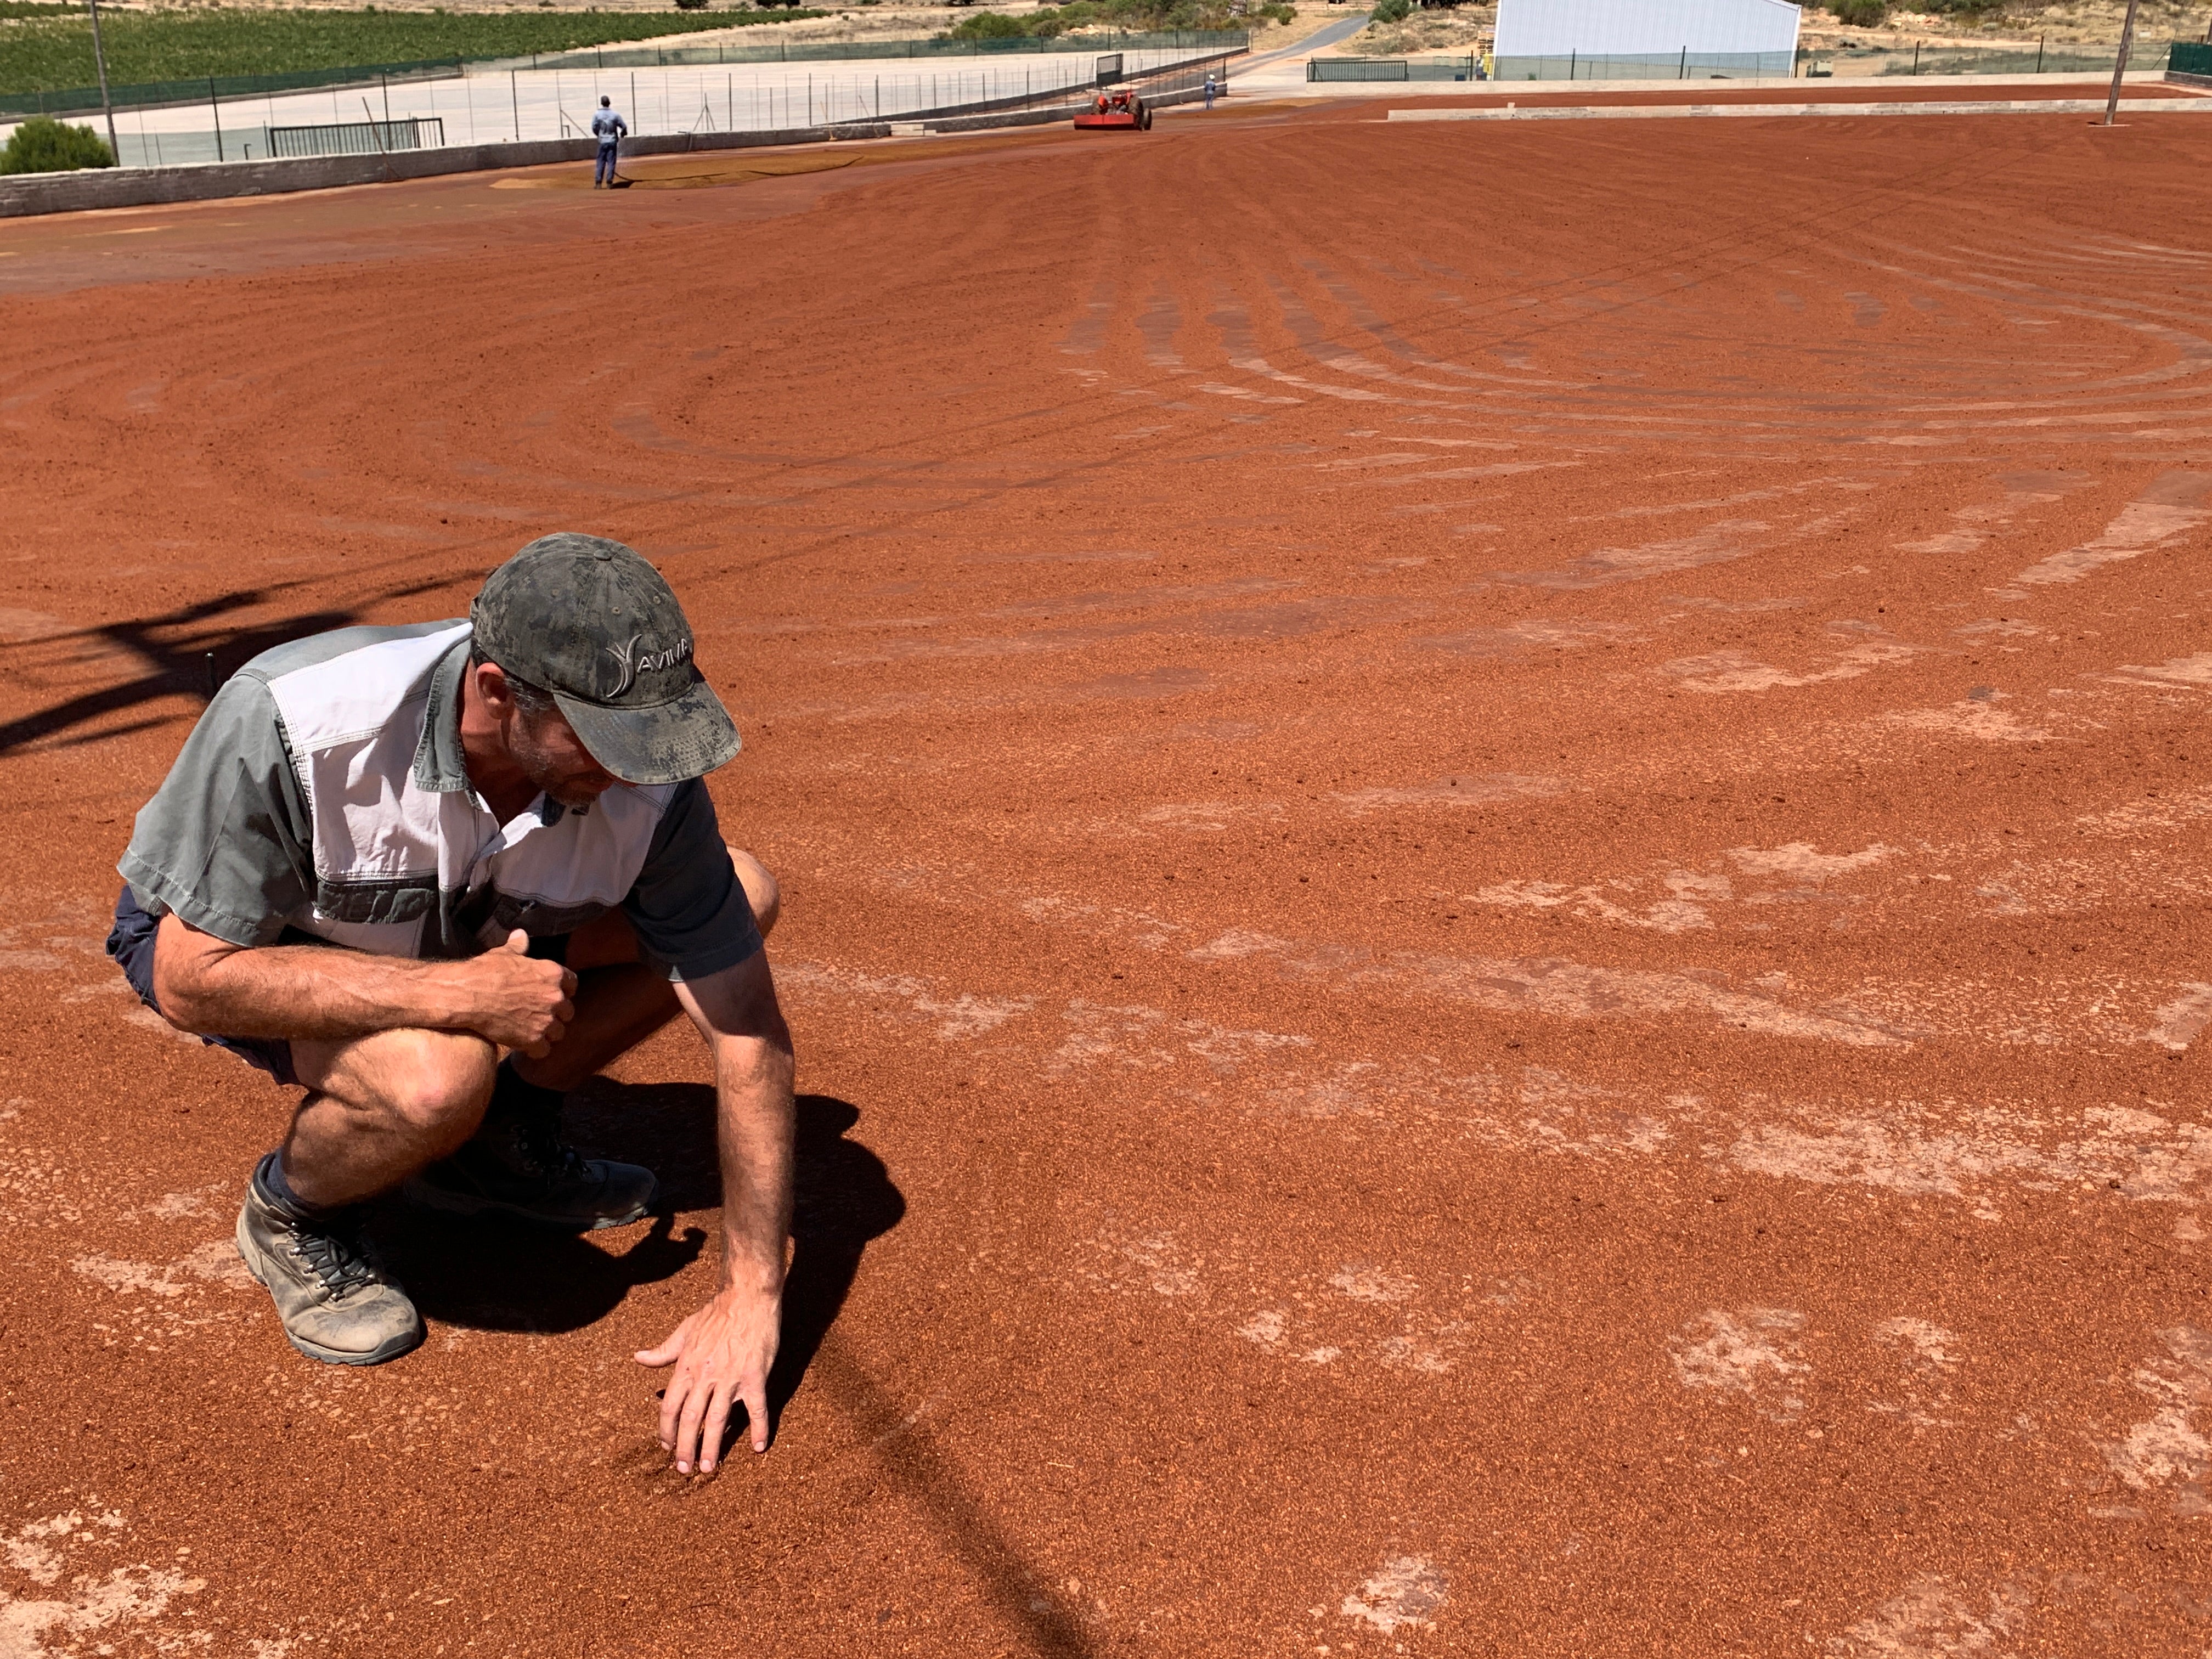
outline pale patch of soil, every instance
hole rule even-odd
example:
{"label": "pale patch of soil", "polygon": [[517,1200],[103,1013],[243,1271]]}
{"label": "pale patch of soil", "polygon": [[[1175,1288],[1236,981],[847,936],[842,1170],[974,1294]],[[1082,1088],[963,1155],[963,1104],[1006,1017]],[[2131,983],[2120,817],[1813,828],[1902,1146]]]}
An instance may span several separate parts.
{"label": "pale patch of soil", "polygon": [[1418,10],[1397,24],[1373,23],[1347,41],[1340,50],[1351,56],[1396,57],[1469,51],[1486,43],[1495,28],[1495,7],[1468,5],[1451,9]]}

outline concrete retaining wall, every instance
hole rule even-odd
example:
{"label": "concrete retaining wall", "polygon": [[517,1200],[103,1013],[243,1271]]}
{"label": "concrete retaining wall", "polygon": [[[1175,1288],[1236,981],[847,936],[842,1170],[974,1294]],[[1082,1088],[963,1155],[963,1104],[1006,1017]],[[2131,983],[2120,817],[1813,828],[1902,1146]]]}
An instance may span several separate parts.
{"label": "concrete retaining wall", "polygon": [[0,217],[291,192],[430,176],[443,173],[590,159],[594,145],[589,139],[453,147],[374,155],[201,164],[151,168],[112,168],[0,177]]}
{"label": "concrete retaining wall", "polygon": [[[590,163],[596,152],[595,140],[581,139],[500,143],[365,155],[140,168],[116,168],[0,177],[0,217],[266,195],[563,162]],[[888,128],[813,128],[750,132],[646,137],[625,142],[622,154],[632,156],[827,142],[836,137],[887,135]]]}
{"label": "concrete retaining wall", "polygon": [[[565,162],[588,164],[595,156],[596,141],[585,138],[445,147],[388,154],[200,164],[165,167],[92,169],[56,173],[0,176],[0,217],[268,195]],[[892,124],[871,122],[763,131],[660,135],[627,139],[621,149],[623,158],[889,137]],[[931,133],[951,133],[1066,122],[1086,102],[915,122]],[[1200,99],[1203,92],[1194,90],[1147,96],[1147,102],[1161,108]]]}

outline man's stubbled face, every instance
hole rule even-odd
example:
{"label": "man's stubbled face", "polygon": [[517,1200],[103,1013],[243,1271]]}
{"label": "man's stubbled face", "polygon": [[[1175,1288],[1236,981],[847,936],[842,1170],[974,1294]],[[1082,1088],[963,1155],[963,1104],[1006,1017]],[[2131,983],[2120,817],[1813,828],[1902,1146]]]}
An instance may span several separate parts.
{"label": "man's stubbled face", "polygon": [[509,757],[534,786],[556,804],[572,810],[587,809],[608,789],[622,781],[597,763],[557,708],[531,715],[518,709],[507,724],[505,736]]}

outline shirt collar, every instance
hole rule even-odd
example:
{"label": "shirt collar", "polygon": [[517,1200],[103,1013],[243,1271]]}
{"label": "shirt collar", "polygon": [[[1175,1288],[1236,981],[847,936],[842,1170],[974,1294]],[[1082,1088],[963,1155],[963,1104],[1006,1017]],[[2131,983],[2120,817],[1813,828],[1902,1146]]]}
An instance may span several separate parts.
{"label": "shirt collar", "polygon": [[460,737],[459,723],[463,696],[463,681],[473,635],[459,639],[439,661],[431,676],[423,728],[414,760],[414,779],[419,788],[434,793],[455,793],[471,790]]}
{"label": "shirt collar", "polygon": [[[451,647],[432,672],[422,731],[414,760],[414,775],[417,787],[431,793],[473,793],[459,734],[459,720],[463,697],[463,682],[473,635]],[[557,823],[568,810],[543,795],[538,802],[539,823],[547,828]]]}

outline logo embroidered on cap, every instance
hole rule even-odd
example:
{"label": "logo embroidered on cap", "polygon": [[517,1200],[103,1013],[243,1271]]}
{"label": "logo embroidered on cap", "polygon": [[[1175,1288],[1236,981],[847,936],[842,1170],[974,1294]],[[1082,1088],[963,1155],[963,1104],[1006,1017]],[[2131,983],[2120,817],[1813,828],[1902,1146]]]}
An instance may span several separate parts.
{"label": "logo embroidered on cap", "polygon": [[607,696],[610,699],[619,698],[631,687],[637,674],[665,669],[691,657],[692,642],[688,637],[663,650],[636,656],[635,649],[641,635],[635,635],[619,645],[605,647],[616,661],[620,672],[617,684]]}

